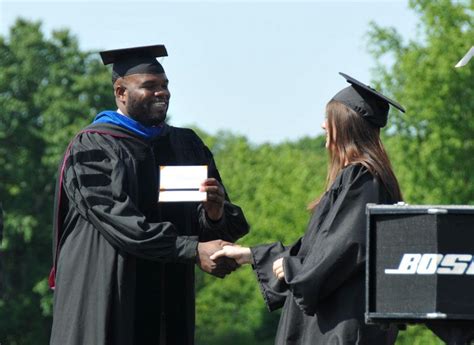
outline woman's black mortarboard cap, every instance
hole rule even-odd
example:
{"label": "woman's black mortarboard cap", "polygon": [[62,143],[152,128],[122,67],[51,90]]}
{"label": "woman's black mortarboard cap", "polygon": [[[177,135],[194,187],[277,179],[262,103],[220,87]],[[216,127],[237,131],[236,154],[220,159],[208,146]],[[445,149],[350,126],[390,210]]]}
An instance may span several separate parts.
{"label": "woman's black mortarboard cap", "polygon": [[105,51],[99,52],[104,65],[113,64],[112,82],[115,82],[120,77],[133,74],[160,74],[164,73],[164,70],[160,63],[155,59],[158,57],[168,56],[167,51],[164,45],[150,45],[152,46],[147,46],[119,49]]}
{"label": "woman's black mortarboard cap", "polygon": [[401,105],[380,93],[374,89],[343,73],[338,72],[352,85],[343,89],[334,96],[332,100],[339,101],[350,108],[377,127],[383,127],[386,125],[389,111],[389,103],[404,113],[406,111]]}

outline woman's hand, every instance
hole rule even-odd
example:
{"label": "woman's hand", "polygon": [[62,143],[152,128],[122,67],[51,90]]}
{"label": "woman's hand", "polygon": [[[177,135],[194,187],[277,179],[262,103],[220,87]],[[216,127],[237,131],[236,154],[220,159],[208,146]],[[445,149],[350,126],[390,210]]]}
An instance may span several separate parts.
{"label": "woman's hand", "polygon": [[252,264],[253,260],[250,248],[237,245],[225,245],[222,249],[214,253],[210,258],[212,260],[216,260],[217,258],[225,256],[234,259],[239,265],[248,264]]}
{"label": "woman's hand", "polygon": [[283,265],[283,258],[278,258],[280,259],[275,260],[273,264],[273,272],[275,276],[278,280],[284,280],[285,276]]}

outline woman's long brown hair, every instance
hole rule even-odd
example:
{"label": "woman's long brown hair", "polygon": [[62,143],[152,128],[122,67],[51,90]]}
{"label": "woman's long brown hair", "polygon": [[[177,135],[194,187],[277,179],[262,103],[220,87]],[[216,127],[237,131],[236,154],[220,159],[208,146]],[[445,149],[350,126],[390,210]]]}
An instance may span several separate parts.
{"label": "woman's long brown hair", "polygon": [[[338,101],[330,101],[327,105],[326,109],[327,119],[327,128],[329,145],[328,149],[329,153],[329,162],[326,186],[326,191],[335,180],[339,172],[346,166],[350,164],[360,164],[366,167],[373,175],[377,176],[395,201],[402,201],[402,196],[398,182],[393,172],[391,164],[380,138],[380,129],[372,125],[354,111]],[[321,196],[309,204],[308,209],[313,210],[317,206],[322,196]]]}

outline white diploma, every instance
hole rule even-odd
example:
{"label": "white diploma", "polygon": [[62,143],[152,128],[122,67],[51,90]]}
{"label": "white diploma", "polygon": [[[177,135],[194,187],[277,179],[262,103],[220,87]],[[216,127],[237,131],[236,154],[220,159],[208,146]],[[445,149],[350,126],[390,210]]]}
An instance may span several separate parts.
{"label": "white diploma", "polygon": [[465,56],[454,66],[458,68],[466,65],[474,55],[474,46],[472,46]]}
{"label": "white diploma", "polygon": [[199,189],[202,183],[208,176],[208,170],[206,165],[201,166],[160,166],[160,187],[158,201],[161,202],[197,202],[206,201],[207,193],[199,191]]}

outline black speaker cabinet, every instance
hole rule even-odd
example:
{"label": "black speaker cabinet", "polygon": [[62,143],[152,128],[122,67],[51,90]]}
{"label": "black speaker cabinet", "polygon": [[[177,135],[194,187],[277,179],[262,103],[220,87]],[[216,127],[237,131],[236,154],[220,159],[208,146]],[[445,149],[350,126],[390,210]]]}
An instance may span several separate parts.
{"label": "black speaker cabinet", "polygon": [[368,204],[367,209],[367,252],[366,277],[366,323],[401,322],[399,323],[424,322],[431,320],[474,320],[474,206],[413,206],[404,204],[394,205],[378,205]]}

